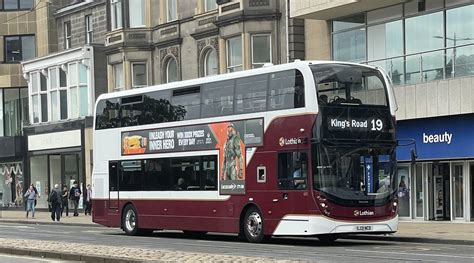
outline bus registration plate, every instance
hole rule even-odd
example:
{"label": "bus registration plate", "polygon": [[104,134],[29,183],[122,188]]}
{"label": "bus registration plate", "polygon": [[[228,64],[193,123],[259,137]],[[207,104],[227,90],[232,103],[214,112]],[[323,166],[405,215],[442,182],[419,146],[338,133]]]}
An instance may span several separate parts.
{"label": "bus registration plate", "polygon": [[372,226],[370,225],[360,225],[356,226],[356,231],[372,231]]}

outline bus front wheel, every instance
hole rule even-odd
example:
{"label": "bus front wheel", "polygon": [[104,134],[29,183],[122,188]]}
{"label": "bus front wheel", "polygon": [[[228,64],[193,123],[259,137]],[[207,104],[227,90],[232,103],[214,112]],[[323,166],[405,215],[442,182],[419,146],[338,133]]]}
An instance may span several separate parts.
{"label": "bus front wheel", "polygon": [[246,240],[249,242],[253,243],[257,243],[261,242],[264,238],[263,223],[263,218],[260,211],[255,207],[250,207],[246,212],[242,226],[242,231]]}
{"label": "bus front wheel", "polygon": [[130,236],[138,235],[140,231],[139,232],[138,223],[138,214],[134,206],[130,204],[128,204],[124,209],[122,216],[122,227],[124,231],[127,235],[132,235]]}

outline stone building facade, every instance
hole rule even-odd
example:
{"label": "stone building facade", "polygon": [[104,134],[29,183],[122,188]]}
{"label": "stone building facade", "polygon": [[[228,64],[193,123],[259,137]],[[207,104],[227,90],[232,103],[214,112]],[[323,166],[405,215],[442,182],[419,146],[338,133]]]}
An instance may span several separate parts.
{"label": "stone building facade", "polygon": [[[57,45],[57,52],[51,52],[26,61],[22,62],[24,74],[28,81],[29,118],[30,122],[24,129],[26,143],[25,166],[29,171],[26,175],[25,181],[36,186],[41,195],[47,195],[55,184],[71,187],[74,181],[78,182],[79,186],[84,189],[91,180],[92,168],[92,136],[93,116],[95,101],[100,94],[107,92],[106,67],[106,59],[104,51],[104,45],[106,29],[106,1],[75,1],[57,1],[52,15],[53,19],[51,25],[55,30],[57,36],[54,40]],[[38,202],[37,208],[47,208],[46,198],[42,198]]]}
{"label": "stone building facade", "polygon": [[0,106],[0,206],[22,206],[22,194],[25,184],[25,150],[26,145],[23,135],[23,127],[29,123],[28,104],[28,93],[27,84],[20,62],[29,59],[44,55],[57,50],[56,39],[56,32],[53,25],[54,19],[52,15],[55,6],[47,1],[33,0],[20,0],[16,1],[1,1],[0,6]]}
{"label": "stone building facade", "polygon": [[[298,58],[303,58],[304,50],[304,25],[302,20],[286,18],[286,1],[237,0],[231,1],[196,0],[187,1],[165,0],[152,1],[148,0],[109,0],[107,4],[109,20],[105,43],[108,67],[109,91],[114,91],[164,83],[259,67],[267,63],[279,64]],[[287,32],[290,33],[290,39],[286,38]]]}

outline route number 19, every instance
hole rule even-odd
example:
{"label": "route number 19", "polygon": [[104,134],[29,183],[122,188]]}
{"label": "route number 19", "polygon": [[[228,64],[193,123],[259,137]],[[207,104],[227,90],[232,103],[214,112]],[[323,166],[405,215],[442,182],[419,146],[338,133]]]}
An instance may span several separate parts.
{"label": "route number 19", "polygon": [[383,126],[383,124],[382,120],[378,119],[373,119],[371,122],[372,126],[371,130],[374,131],[378,131],[382,130]]}

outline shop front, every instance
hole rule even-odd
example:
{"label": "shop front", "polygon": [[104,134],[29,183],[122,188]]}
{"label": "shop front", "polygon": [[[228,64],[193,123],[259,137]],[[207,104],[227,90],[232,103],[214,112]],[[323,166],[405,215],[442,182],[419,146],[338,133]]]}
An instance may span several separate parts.
{"label": "shop front", "polygon": [[[76,180],[81,188],[85,190],[86,180],[86,173],[91,169],[85,169],[85,164],[86,152],[91,150],[86,148],[85,140],[86,134],[90,129],[84,129],[85,120],[80,120],[68,124],[72,127],[76,126],[78,129],[51,132],[38,134],[37,132],[31,133],[35,128],[29,128],[25,129],[25,134],[27,131],[28,144],[27,163],[30,173],[28,178],[28,182],[34,185],[38,191],[40,196],[37,203],[37,208],[48,208],[47,197],[54,185],[59,184],[62,188],[67,187],[68,191]],[[82,200],[80,200],[79,208],[82,208]]]}
{"label": "shop front", "polygon": [[453,221],[474,221],[474,114],[400,121],[397,124],[398,132],[397,139],[415,139],[418,157],[415,164],[410,162],[410,152],[408,147],[399,147],[397,152],[399,164],[398,171],[398,177],[399,217],[407,219]]}
{"label": "shop front", "polygon": [[23,201],[22,194],[24,190],[24,160],[25,150],[24,138],[21,136],[14,136],[10,137],[0,137],[0,208],[11,207],[23,207]]}

